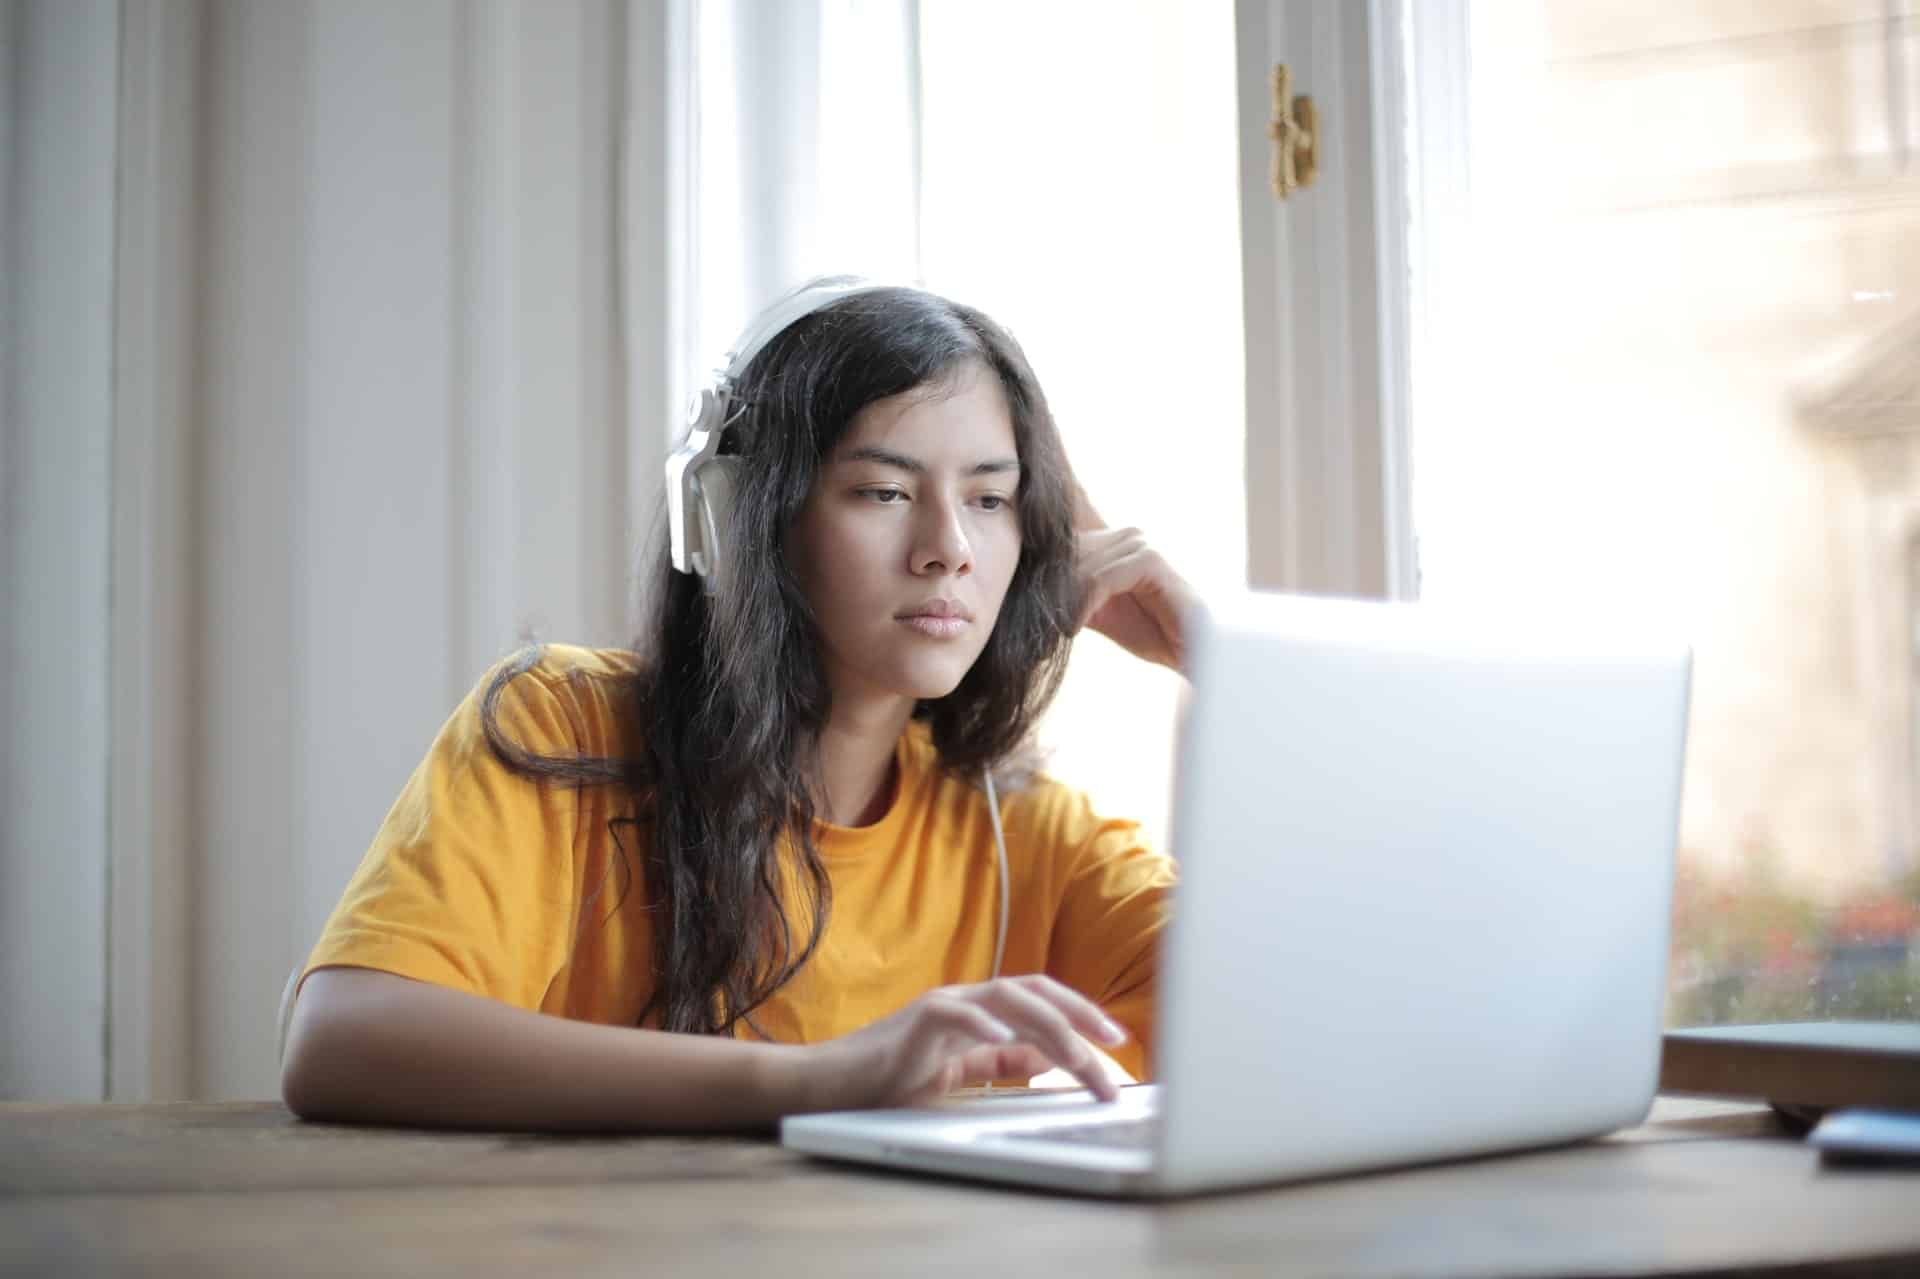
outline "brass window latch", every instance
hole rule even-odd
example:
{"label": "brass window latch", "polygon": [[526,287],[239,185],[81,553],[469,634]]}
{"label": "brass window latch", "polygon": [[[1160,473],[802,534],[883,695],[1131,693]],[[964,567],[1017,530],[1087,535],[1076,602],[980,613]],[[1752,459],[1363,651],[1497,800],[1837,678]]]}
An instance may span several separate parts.
{"label": "brass window latch", "polygon": [[1311,184],[1316,176],[1319,145],[1316,111],[1310,96],[1293,96],[1291,73],[1285,64],[1276,64],[1271,75],[1273,114],[1268,131],[1273,143],[1272,185],[1276,199],[1285,200],[1296,191]]}

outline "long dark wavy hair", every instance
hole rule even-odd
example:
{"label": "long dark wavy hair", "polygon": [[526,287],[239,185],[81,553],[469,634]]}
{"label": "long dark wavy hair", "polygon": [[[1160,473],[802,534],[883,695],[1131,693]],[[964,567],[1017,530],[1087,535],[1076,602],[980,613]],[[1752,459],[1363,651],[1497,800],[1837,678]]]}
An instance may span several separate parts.
{"label": "long dark wavy hair", "polygon": [[[743,457],[724,542],[728,562],[718,592],[710,595],[697,578],[673,572],[663,547],[647,582],[648,620],[635,649],[642,661],[631,704],[643,745],[636,759],[556,758],[531,754],[500,731],[496,705],[507,684],[536,665],[541,650],[527,650],[499,670],[483,694],[482,721],[494,753],[519,773],[561,785],[624,784],[633,792],[633,816],[615,820],[641,832],[642,874],[655,915],[654,994],[639,1020],[672,1031],[727,1035],[804,966],[823,935],[831,905],[830,882],[813,840],[819,738],[832,708],[815,617],[787,560],[787,542],[820,469],[864,406],[907,391],[940,390],[972,364],[991,370],[1005,391],[1022,471],[1016,502],[1023,536],[1020,558],[988,643],[953,693],[916,705],[944,768],[972,779],[1011,760],[1023,746],[1063,675],[1078,608],[1071,473],[1044,396],[1018,343],[984,313],[920,290],[890,288],[849,295],[793,323],[758,354],[739,377],[733,420],[721,450]],[[782,885],[790,880],[800,900],[784,900]]]}

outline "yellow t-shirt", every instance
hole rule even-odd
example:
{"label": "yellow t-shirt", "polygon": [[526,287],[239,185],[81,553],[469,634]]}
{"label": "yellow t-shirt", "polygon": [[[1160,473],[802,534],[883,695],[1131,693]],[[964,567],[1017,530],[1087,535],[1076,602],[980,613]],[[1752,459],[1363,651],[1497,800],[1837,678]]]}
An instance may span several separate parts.
{"label": "yellow t-shirt", "polygon": [[[647,827],[608,823],[631,812],[631,795],[621,786],[569,787],[516,775],[497,758],[482,733],[478,703],[491,673],[455,711],[390,811],[309,958],[305,971],[336,965],[374,968],[475,993],[520,1007],[598,1023],[635,1025],[652,992],[652,927],[644,881],[637,873]],[[770,1039],[812,1043],[845,1034],[890,1014],[936,986],[987,979],[998,929],[999,875],[986,794],[940,769],[924,727],[916,725],[898,743],[899,781],[890,810],[870,827],[816,826],[815,841],[833,885],[828,928],[808,965],[752,1015]],[[1012,888],[1003,975],[1045,972],[1098,1002],[1133,1038],[1111,1055],[1138,1078],[1150,1077],[1157,940],[1170,915],[1175,864],[1147,846],[1136,823],[1099,818],[1081,793],[1044,779],[1000,799]],[[499,699],[499,725],[508,738],[541,755],[631,757],[633,654],[555,645]]]}

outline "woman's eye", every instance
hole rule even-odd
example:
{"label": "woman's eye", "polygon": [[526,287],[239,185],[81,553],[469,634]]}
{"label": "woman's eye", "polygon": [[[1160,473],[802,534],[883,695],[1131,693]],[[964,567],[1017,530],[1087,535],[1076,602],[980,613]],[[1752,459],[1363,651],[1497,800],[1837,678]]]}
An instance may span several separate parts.
{"label": "woman's eye", "polygon": [[976,499],[982,509],[991,512],[999,511],[1007,508],[1010,504],[1010,500],[1003,495],[991,494],[985,494]]}
{"label": "woman's eye", "polygon": [[892,488],[875,488],[860,490],[861,494],[871,500],[881,504],[896,504],[905,500],[907,495],[903,490]]}

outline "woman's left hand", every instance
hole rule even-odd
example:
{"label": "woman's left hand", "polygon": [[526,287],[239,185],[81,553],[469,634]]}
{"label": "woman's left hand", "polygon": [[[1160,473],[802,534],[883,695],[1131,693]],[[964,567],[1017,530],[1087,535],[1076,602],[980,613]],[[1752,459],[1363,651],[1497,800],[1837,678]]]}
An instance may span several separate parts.
{"label": "woman's left hand", "polygon": [[1186,657],[1182,618],[1195,602],[1195,592],[1148,543],[1137,528],[1107,529],[1082,491],[1077,491],[1075,519],[1079,544],[1077,566],[1086,596],[1079,625],[1097,630],[1139,658],[1183,671]]}

